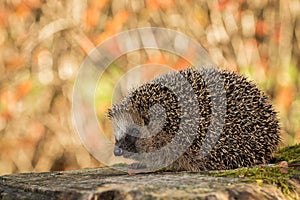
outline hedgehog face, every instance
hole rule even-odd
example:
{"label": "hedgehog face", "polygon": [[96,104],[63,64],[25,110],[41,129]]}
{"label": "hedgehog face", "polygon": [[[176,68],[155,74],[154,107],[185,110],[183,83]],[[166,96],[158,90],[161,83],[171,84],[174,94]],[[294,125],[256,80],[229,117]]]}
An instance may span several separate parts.
{"label": "hedgehog face", "polygon": [[117,116],[112,118],[112,124],[114,132],[115,140],[114,156],[122,156],[126,158],[130,158],[134,153],[137,153],[145,151],[145,150],[141,142],[142,141],[146,139],[145,137],[150,134],[150,133],[147,126],[139,125],[132,120],[133,116],[128,113],[124,112],[122,113],[118,113]]}
{"label": "hedgehog face", "polygon": [[125,109],[119,109],[109,110],[108,115],[111,120],[115,137],[115,141],[114,156],[122,156],[126,158],[132,158],[133,154],[137,153],[141,153],[148,152],[155,146],[155,136],[162,133],[162,129],[165,125],[166,117],[165,109],[159,105],[155,104],[155,105],[151,107],[146,114],[139,110],[134,110],[136,111]]}
{"label": "hedgehog face", "polygon": [[139,138],[141,134],[141,130],[134,128],[127,127],[125,132],[123,133],[123,137],[119,138],[120,139],[115,139],[115,143],[114,154],[116,156],[120,156],[127,157],[127,158],[133,155],[134,153],[138,153],[140,150],[141,149],[137,147],[139,146],[138,144]]}

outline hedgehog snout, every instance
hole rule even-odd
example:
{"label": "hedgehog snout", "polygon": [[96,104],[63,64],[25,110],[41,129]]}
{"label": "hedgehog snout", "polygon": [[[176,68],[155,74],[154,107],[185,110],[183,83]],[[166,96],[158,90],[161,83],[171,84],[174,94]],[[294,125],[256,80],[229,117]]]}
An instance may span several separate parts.
{"label": "hedgehog snout", "polygon": [[130,134],[127,134],[123,137],[119,139],[115,139],[114,155],[117,156],[121,156],[125,157],[129,156],[133,153],[137,153],[136,145],[137,137],[131,135],[134,133],[137,133],[137,131],[132,131],[134,132]]}
{"label": "hedgehog snout", "polygon": [[122,150],[124,149],[117,147],[119,146],[115,146],[114,149],[114,155],[117,156],[122,156],[124,151]]}

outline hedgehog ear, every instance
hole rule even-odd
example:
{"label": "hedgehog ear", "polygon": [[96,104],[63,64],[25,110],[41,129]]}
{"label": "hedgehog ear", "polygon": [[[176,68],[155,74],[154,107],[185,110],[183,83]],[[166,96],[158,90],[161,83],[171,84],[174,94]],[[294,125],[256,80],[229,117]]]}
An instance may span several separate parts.
{"label": "hedgehog ear", "polygon": [[135,137],[139,137],[140,133],[141,134],[139,130],[136,128],[132,128],[130,131],[130,135],[134,136]]}

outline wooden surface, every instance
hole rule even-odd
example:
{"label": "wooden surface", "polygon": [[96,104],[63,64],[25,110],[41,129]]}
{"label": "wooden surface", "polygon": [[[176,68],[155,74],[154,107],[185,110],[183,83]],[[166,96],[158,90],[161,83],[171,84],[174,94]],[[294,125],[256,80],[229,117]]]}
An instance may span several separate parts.
{"label": "wooden surface", "polygon": [[124,172],[109,168],[99,168],[95,169],[85,169],[73,171],[36,173],[32,173],[5,175],[0,177],[0,199],[37,199],[41,200],[46,199],[104,199],[196,199],[205,199],[209,200],[222,199],[288,199],[288,197],[283,195],[277,187],[272,185],[265,185],[259,186],[254,183],[246,183],[237,178],[231,178],[211,177],[199,173],[183,172],[163,172],[129,175]]}

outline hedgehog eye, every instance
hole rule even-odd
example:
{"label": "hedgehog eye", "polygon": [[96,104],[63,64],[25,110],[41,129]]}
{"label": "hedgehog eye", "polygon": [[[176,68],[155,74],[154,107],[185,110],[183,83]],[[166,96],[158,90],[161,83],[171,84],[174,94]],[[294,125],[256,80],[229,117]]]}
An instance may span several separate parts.
{"label": "hedgehog eye", "polygon": [[131,135],[135,137],[139,136],[140,135],[140,131],[138,129],[134,128],[130,130],[130,135]]}
{"label": "hedgehog eye", "polygon": [[126,135],[124,140],[127,145],[131,145],[135,143],[137,138],[133,136],[129,135]]}

